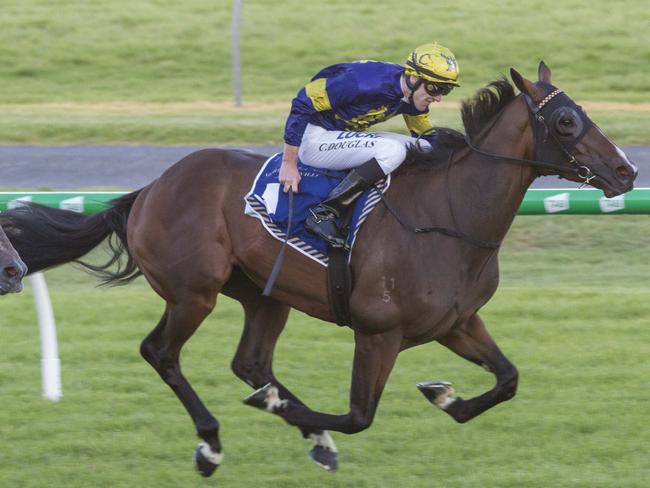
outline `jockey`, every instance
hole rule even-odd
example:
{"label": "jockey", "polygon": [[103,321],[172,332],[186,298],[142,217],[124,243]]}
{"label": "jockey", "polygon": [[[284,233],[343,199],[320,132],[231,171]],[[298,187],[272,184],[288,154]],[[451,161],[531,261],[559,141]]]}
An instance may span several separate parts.
{"label": "jockey", "polygon": [[[432,126],[428,116],[430,103],[438,102],[456,86],[459,72],[455,57],[449,49],[435,43],[418,46],[408,57],[404,66],[387,62],[363,61],[335,64],[320,71],[294,98],[285,128],[283,158],[279,179],[286,193],[290,188],[297,193],[300,176],[297,167],[298,156],[305,164],[315,167],[337,170],[352,169],[322,203],[313,209],[305,224],[307,229],[337,247],[345,246],[345,239],[335,222],[360,194],[393,171],[405,160],[408,145],[416,143],[418,135],[423,137],[418,141],[429,150],[435,143],[435,136],[425,134]],[[379,132],[365,132],[370,126],[388,119],[402,113],[412,137],[395,133]]]}

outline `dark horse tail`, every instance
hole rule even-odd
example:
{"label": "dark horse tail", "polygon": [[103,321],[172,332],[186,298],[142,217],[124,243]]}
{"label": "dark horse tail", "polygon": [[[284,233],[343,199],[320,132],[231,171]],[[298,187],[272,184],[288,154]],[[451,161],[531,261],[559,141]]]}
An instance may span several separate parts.
{"label": "dark horse tail", "polygon": [[[100,213],[88,216],[76,212],[32,204],[23,205],[3,213],[2,225],[12,244],[23,260],[31,273],[69,262],[77,262],[97,277],[105,284],[119,285],[129,283],[141,274],[129,251],[126,234],[128,218],[133,203],[142,190],[138,190],[111,201],[110,207]],[[83,256],[100,244],[107,237],[110,257],[105,264],[95,265],[78,260]]]}

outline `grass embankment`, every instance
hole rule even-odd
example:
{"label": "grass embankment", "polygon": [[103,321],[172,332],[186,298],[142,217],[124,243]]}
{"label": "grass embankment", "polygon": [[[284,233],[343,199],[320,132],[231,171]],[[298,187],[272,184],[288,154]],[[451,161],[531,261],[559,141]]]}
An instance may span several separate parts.
{"label": "grass embankment", "polygon": [[[628,216],[518,217],[501,253],[502,286],[481,314],[501,348],[521,370],[518,397],[462,426],[428,404],[414,386],[416,381],[442,379],[453,381],[460,396],[477,395],[492,386],[492,376],[434,343],[403,352],[388,383],[374,423],[369,430],[355,436],[334,435],[340,450],[340,471],[333,476],[318,469],[307,458],[308,443],[279,419],[244,406],[239,401],[251,390],[228,371],[243,323],[239,305],[224,298],[184,349],[183,370],[221,422],[226,459],[211,482],[226,486],[419,487],[624,487],[645,488],[650,471],[647,459],[649,390],[645,387],[648,376],[650,265],[647,259],[648,217]],[[195,444],[191,422],[175,397],[137,353],[140,340],[156,324],[164,305],[142,280],[125,288],[102,290],[93,288],[93,279],[66,266],[46,274],[57,316],[65,398],[57,405],[41,401],[37,327],[30,290],[0,299],[0,438],[0,487],[59,487],[206,486],[193,471],[190,456]],[[313,408],[336,412],[346,412],[352,352],[352,332],[293,313],[277,348],[275,366],[276,374]]]}
{"label": "grass embankment", "polygon": [[[288,104],[257,105],[252,103],[239,109],[221,103],[173,104],[146,104],[88,105],[74,103],[63,105],[0,105],[3,116],[0,120],[0,131],[5,143],[38,144],[101,144],[114,143],[231,145],[281,144],[284,125],[288,112]],[[619,145],[641,144],[650,142],[647,128],[650,123],[650,110],[602,109],[588,109],[589,116]],[[431,119],[436,125],[462,129],[458,104],[449,103],[433,107]],[[376,126],[377,130],[404,132],[404,125],[401,117]],[[60,117],[62,109],[66,114],[65,118]]]}
{"label": "grass embankment", "polygon": [[[89,142],[240,144],[280,142],[289,102],[297,90],[321,67],[340,61],[369,58],[400,62],[415,45],[436,39],[453,49],[461,65],[462,87],[447,98],[452,101],[462,100],[513,66],[530,78],[535,78],[538,61],[543,58],[553,70],[555,82],[578,101],[645,103],[650,89],[645,73],[650,57],[645,1],[627,0],[613,9],[610,2],[552,1],[542,9],[532,0],[513,2],[461,0],[428,7],[416,0],[359,1],[332,0],[326,4],[289,0],[273,4],[260,0],[244,1],[241,41],[244,101],[255,109],[236,111],[219,107],[178,106],[176,102],[231,103],[232,97],[230,30],[232,2],[129,2],[122,0],[99,2],[26,0],[5,2],[2,8],[0,91],[0,143],[32,143],[55,144]],[[632,112],[617,109],[592,112],[593,118],[620,144],[648,143],[648,111]],[[442,125],[459,126],[457,110],[435,110],[434,120]],[[119,102],[158,103],[151,108],[133,106],[84,108],[80,103]],[[277,108],[270,110],[256,108],[263,102],[272,102]]]}

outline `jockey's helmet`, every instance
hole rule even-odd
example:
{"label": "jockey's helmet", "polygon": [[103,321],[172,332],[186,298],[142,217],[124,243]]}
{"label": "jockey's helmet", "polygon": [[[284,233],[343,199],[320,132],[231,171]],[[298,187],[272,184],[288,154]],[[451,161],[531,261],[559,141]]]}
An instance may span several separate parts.
{"label": "jockey's helmet", "polygon": [[427,81],[439,84],[446,84],[456,86],[460,86],[457,81],[459,74],[458,64],[454,55],[449,49],[436,43],[419,45],[408,57],[405,64],[405,74],[419,77]]}

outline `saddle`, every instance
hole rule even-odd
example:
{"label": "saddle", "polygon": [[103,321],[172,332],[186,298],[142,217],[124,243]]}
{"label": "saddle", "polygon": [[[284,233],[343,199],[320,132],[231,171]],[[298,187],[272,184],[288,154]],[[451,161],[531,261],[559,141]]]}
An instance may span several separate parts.
{"label": "saddle", "polygon": [[279,153],[270,157],[261,168],[249,192],[245,197],[246,215],[259,219],[267,233],[323,266],[327,268],[330,307],[338,325],[350,326],[349,309],[349,297],[352,287],[349,268],[350,254],[360,228],[390,185],[390,176],[360,196],[345,217],[345,226],[349,229],[347,243],[348,251],[343,249],[336,251],[330,249],[325,241],[307,231],[304,226],[309,210],[327,198],[331,191],[346,176],[347,172],[321,169],[308,166],[299,161],[298,166],[301,176],[300,191],[293,196],[293,215],[289,235],[286,234],[289,227],[289,196],[282,189],[278,181],[279,171],[283,154]]}

